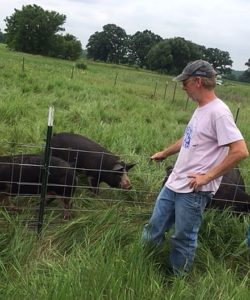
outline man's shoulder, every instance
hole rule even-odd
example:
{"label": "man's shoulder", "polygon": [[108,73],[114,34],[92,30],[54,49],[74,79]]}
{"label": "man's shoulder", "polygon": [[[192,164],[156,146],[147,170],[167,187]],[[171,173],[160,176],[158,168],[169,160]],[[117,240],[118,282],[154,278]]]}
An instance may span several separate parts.
{"label": "man's shoulder", "polygon": [[227,108],[227,105],[224,101],[219,98],[215,98],[212,102],[214,105],[221,106],[226,106]]}
{"label": "man's shoulder", "polygon": [[212,101],[210,106],[211,110],[215,111],[216,112],[229,112],[230,114],[230,110],[228,106],[225,102],[218,98],[217,98]]}

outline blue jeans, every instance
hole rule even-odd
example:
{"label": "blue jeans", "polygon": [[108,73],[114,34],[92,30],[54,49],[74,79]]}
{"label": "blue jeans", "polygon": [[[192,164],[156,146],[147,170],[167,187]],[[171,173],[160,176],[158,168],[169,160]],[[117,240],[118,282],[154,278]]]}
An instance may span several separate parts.
{"label": "blue jeans", "polygon": [[171,238],[171,243],[170,262],[174,272],[178,274],[182,272],[187,272],[190,268],[193,262],[197,245],[198,232],[202,221],[202,217],[206,204],[212,197],[212,192],[177,193],[164,186],[157,197],[153,212],[148,224],[144,226],[142,237],[143,242],[153,244],[157,246],[161,245],[164,240],[166,231],[168,231],[175,223],[175,231]]}

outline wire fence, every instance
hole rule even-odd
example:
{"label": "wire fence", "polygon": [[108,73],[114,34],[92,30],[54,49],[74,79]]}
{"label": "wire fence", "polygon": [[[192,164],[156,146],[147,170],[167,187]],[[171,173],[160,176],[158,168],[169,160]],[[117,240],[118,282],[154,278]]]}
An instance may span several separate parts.
{"label": "wire fence", "polygon": [[[111,206],[120,206],[120,213],[136,217],[149,216],[152,210],[155,200],[163,182],[164,176],[159,181],[160,175],[157,177],[155,185],[151,169],[147,172],[135,169],[130,172],[130,180],[133,184],[133,188],[121,188],[120,184],[124,176],[129,180],[125,169],[117,171],[113,170],[113,164],[108,168],[103,168],[105,159],[115,155],[111,153],[76,149],[60,148],[50,147],[48,170],[48,176],[46,184],[46,195],[44,211],[45,222],[52,224],[46,216],[53,214],[59,214],[60,216],[57,221],[60,224],[64,218],[69,219],[71,215],[79,215],[105,209]],[[25,223],[34,228],[41,226],[39,219],[42,185],[43,185],[44,153],[33,154],[19,153],[0,157],[0,188],[1,208],[6,209],[11,213],[22,213],[24,218],[20,218],[21,225]],[[221,184],[219,191],[214,197],[209,207],[215,209],[223,209],[230,206],[233,213],[248,213],[250,210],[250,196],[246,191],[249,187],[244,182],[239,169],[236,169],[238,176]],[[68,159],[65,160],[51,155],[55,150],[65,152]],[[18,145],[17,149],[41,149],[41,146],[22,145]],[[117,186],[109,187],[107,178],[116,178]],[[86,166],[95,159],[98,167],[95,168]],[[94,177],[96,178],[95,187],[91,186],[91,181],[88,180]],[[162,174],[162,165],[154,170],[155,175],[160,168]],[[152,179],[150,188],[145,184]],[[245,174],[250,170],[243,170]],[[81,160],[86,159],[85,164]],[[140,177],[140,183],[136,180]],[[0,218],[2,224],[4,220]]]}

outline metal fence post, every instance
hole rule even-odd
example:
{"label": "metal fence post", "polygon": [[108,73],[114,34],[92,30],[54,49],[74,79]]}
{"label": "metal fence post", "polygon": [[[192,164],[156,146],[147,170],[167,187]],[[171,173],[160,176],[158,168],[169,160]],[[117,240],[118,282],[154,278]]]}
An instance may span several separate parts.
{"label": "metal fence post", "polygon": [[42,178],[41,195],[39,209],[38,222],[38,226],[37,231],[38,229],[38,234],[40,234],[42,229],[43,224],[44,212],[45,203],[47,188],[48,176],[50,157],[50,148],[51,140],[53,125],[54,109],[53,107],[49,107],[48,120],[48,124],[46,142],[44,154],[44,158],[42,172]]}

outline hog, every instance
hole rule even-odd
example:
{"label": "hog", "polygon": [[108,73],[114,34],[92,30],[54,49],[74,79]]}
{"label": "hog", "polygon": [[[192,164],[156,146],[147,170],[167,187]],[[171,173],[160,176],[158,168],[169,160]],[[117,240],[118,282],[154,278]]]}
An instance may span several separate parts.
{"label": "hog", "polygon": [[[21,155],[7,156],[0,156],[0,192],[2,200],[8,196],[29,195],[36,195],[41,193],[42,174],[43,162],[43,156],[35,154],[19,154]],[[48,169],[48,181],[47,188],[46,203],[50,202],[56,197],[61,197],[64,203],[64,219],[69,219],[70,215],[69,209],[71,208],[71,198],[75,189],[75,180],[76,180],[74,172],[68,163],[61,159],[56,157],[50,157],[50,161]]]}
{"label": "hog", "polygon": [[[207,204],[206,208],[211,208],[215,209],[222,210],[229,207],[235,212],[239,213],[243,213],[250,212],[250,195],[246,193],[245,188],[245,184],[242,176],[238,167],[232,169],[223,175],[221,184],[220,184],[219,188],[213,197],[211,201]],[[163,181],[162,186],[164,185],[167,180],[173,169],[172,165],[166,168],[166,175]]]}
{"label": "hog", "polygon": [[219,188],[214,196],[211,202],[206,206],[209,208],[215,208],[221,210],[230,206],[233,211],[241,213],[245,213],[250,212],[250,195],[246,193],[245,188],[245,184],[242,176],[238,167],[226,172],[222,178],[222,181]]}
{"label": "hog", "polygon": [[98,192],[100,183],[104,182],[113,188],[129,189],[132,187],[127,172],[136,164],[126,163],[120,159],[120,157],[110,152],[102,146],[94,141],[84,136],[77,134],[62,132],[64,133],[53,134],[51,141],[51,145],[52,155],[63,159],[69,162],[73,166],[79,170],[86,173],[91,191],[97,194]]}

